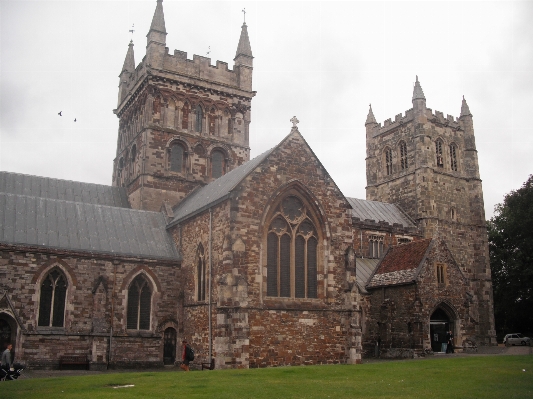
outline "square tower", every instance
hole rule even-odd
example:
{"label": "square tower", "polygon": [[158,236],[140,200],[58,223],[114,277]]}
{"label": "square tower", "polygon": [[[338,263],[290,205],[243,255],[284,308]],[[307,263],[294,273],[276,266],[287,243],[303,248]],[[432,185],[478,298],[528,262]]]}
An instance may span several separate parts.
{"label": "square tower", "polygon": [[133,46],[131,41],[120,75],[118,105],[114,112],[119,118],[119,127],[116,156],[113,171],[113,185],[126,187],[131,205],[135,209],[159,210],[164,201],[173,207],[194,189],[210,182],[249,160],[249,126],[251,119],[251,101],[255,94],[252,90],[253,59],[246,24],[242,24],[241,33],[233,69],[228,69],[228,63],[217,61],[214,67],[209,58],[196,55],[190,60],[185,52],[175,50],[173,55],[169,54],[166,44],[166,32],[162,0],[158,0],[150,29],[147,35],[146,55],[139,65],[135,66]]}
{"label": "square tower", "polygon": [[446,241],[456,261],[471,284],[469,288],[474,295],[472,316],[478,321],[478,339],[484,343],[495,343],[492,289],[482,187],[479,171],[472,117],[468,106],[463,97],[460,118],[427,109],[425,97],[417,76],[412,97],[413,107],[405,112],[385,121],[383,125],[377,123],[371,107],[366,122],[366,149],[367,178],[366,199],[399,204],[416,222],[426,238],[439,237]]}

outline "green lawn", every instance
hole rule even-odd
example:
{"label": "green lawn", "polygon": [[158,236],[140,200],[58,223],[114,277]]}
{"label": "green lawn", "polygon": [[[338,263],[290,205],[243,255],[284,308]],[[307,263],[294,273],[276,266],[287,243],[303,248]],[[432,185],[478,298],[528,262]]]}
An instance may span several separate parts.
{"label": "green lawn", "polygon": [[[0,383],[0,395],[1,399],[14,398],[92,398],[172,398],[176,397],[193,398],[387,398],[533,398],[533,356],[472,356],[466,357],[384,362],[356,365],[290,367],[244,370],[225,370],[181,372],[154,372],[103,374],[78,377],[65,377],[25,379]],[[114,389],[114,385],[129,385],[134,387]]]}

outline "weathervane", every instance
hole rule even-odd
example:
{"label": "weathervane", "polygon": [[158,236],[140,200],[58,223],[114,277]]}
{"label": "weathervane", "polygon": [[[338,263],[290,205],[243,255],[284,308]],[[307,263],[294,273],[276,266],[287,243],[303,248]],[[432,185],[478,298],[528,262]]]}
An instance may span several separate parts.
{"label": "weathervane", "polygon": [[132,36],[133,39],[133,34],[135,30],[134,29],[134,24],[132,24],[132,26],[130,30],[128,31],[131,32]]}
{"label": "weathervane", "polygon": [[208,46],[208,50],[206,54],[208,57],[210,53],[210,46]]}
{"label": "weathervane", "polygon": [[246,11],[244,7],[242,11],[244,14],[244,25],[246,23],[245,19],[246,13]]}

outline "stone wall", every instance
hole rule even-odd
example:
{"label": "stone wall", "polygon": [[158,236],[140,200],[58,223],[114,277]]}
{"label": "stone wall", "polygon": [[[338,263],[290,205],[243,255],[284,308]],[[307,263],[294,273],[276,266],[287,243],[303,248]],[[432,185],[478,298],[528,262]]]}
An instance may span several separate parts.
{"label": "stone wall", "polygon": [[[90,363],[96,366],[107,363],[111,320],[113,324],[111,366],[134,367],[161,365],[163,356],[162,327],[168,325],[178,328],[178,298],[180,273],[179,265],[166,262],[146,261],[139,259],[113,259],[94,256],[88,257],[81,254],[58,253],[27,248],[12,249],[4,247],[0,253],[0,285],[15,306],[16,315],[21,322],[16,344],[17,360],[35,368],[58,368],[60,356],[74,354],[89,356]],[[67,278],[68,284],[65,311],[64,327],[37,327],[41,281],[54,266],[60,269]],[[127,296],[129,284],[140,272],[145,275],[152,289],[150,330],[130,330],[126,329]],[[115,311],[111,319],[111,308]]]}
{"label": "stone wall", "polygon": [[[380,342],[380,357],[422,356],[431,351],[430,317],[437,308],[443,309],[454,324],[455,346],[462,347],[468,341],[476,341],[477,329],[477,309],[473,293],[468,280],[457,266],[452,255],[444,242],[434,240],[429,253],[414,283],[406,285],[386,286],[370,290],[368,310],[363,343],[365,357],[374,357],[376,353],[376,343]],[[445,265],[445,284],[437,283],[436,264]]]}

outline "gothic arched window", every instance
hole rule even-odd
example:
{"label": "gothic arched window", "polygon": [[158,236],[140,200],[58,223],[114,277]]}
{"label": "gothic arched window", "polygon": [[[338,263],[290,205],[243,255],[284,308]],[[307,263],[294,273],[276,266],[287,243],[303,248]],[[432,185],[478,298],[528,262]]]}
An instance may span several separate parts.
{"label": "gothic arched window", "polygon": [[170,148],[169,158],[170,162],[170,170],[176,172],[183,172],[185,168],[185,150],[183,146],[178,143],[173,143]]}
{"label": "gothic arched window", "polygon": [[185,103],[182,109],[182,129],[188,129],[189,125],[189,118],[190,108],[188,103]]}
{"label": "gothic arched window", "polygon": [[405,142],[403,141],[401,141],[399,145],[400,153],[400,165],[402,170],[404,170],[408,168],[407,151],[407,147]]}
{"label": "gothic arched window", "polygon": [[216,150],[212,152],[211,157],[211,176],[214,178],[218,178],[222,176],[225,172],[225,166],[224,155],[221,151],[217,150]]}
{"label": "gothic arched window", "polygon": [[442,142],[439,138],[435,143],[436,153],[436,161],[437,167],[439,167],[443,168],[444,167],[443,152],[442,146],[443,148]]}
{"label": "gothic arched window", "polygon": [[204,249],[201,243],[198,246],[196,255],[197,259],[197,301],[205,301],[206,297],[206,277],[207,275],[206,270],[206,266]]}
{"label": "gothic arched window", "polygon": [[203,111],[201,106],[199,104],[196,108],[196,114],[195,131],[201,133],[202,131]]}
{"label": "gothic arched window", "polygon": [[216,134],[215,133],[215,119],[216,121],[215,109],[213,108],[211,108],[209,115],[209,133],[212,135]]}
{"label": "gothic arched window", "polygon": [[131,172],[133,176],[135,173],[135,164],[137,153],[136,145],[133,145],[131,151]]}
{"label": "gothic arched window", "polygon": [[150,330],[151,303],[151,297],[152,295],[150,287],[146,279],[143,275],[138,275],[132,282],[128,290],[127,321],[127,329],[138,330]]}
{"label": "gothic arched window", "polygon": [[267,296],[276,297],[317,298],[318,248],[319,243],[317,229],[308,214],[308,210],[300,199],[293,194],[284,198],[275,213],[270,222],[267,234],[267,259],[266,263],[267,273]]}
{"label": "gothic arched window", "polygon": [[67,287],[67,279],[59,269],[53,269],[44,279],[41,285],[39,308],[38,326],[53,327],[64,327],[64,318]]}
{"label": "gothic arched window", "polygon": [[390,148],[386,148],[385,151],[385,159],[386,171],[386,175],[391,175],[392,173],[392,151]]}
{"label": "gothic arched window", "polygon": [[456,171],[458,170],[457,165],[457,149],[455,144],[450,144],[449,148],[450,152],[450,167],[452,171]]}

